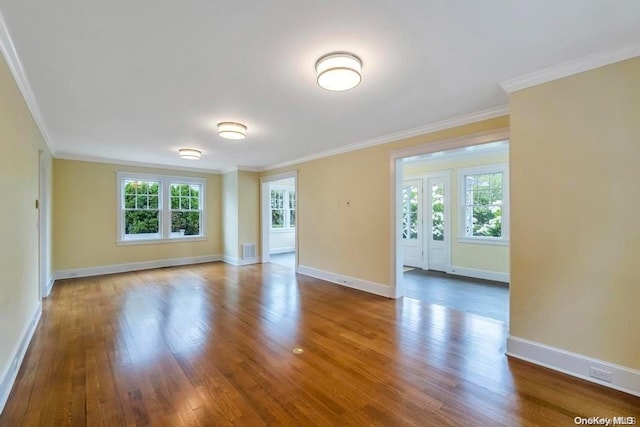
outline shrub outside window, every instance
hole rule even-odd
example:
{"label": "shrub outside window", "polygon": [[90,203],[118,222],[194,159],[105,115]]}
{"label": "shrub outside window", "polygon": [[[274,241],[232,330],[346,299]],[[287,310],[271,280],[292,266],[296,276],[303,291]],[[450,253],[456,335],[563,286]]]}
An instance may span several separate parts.
{"label": "shrub outside window", "polygon": [[474,168],[461,169],[459,173],[461,222],[459,240],[476,243],[508,244],[508,168],[506,164],[499,164]]}
{"label": "shrub outside window", "polygon": [[119,215],[117,244],[135,244],[205,238],[203,223],[205,184],[206,180],[197,178],[139,174],[133,173],[117,173]]}

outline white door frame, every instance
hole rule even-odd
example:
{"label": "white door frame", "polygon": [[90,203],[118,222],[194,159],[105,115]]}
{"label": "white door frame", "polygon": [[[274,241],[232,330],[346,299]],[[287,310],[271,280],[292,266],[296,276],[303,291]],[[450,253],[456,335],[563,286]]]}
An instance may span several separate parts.
{"label": "white door frame", "polygon": [[38,225],[38,264],[39,268],[38,275],[38,286],[39,290],[38,294],[40,299],[47,297],[50,290],[49,285],[48,268],[49,264],[48,235],[49,233],[47,220],[47,216],[49,201],[49,178],[48,180],[49,164],[48,159],[43,150],[39,151],[38,200]]}
{"label": "white door frame", "polygon": [[298,270],[298,231],[300,218],[299,213],[298,180],[298,173],[296,169],[295,171],[263,177],[260,178],[261,186],[260,185],[261,193],[260,202],[261,210],[261,247],[262,263],[266,263],[270,262],[270,234],[271,218],[270,195],[269,186],[270,182],[276,181],[289,178],[294,178],[295,182],[296,200],[296,215],[295,238],[295,269]]}
{"label": "white door frame", "polygon": [[389,153],[390,159],[390,237],[392,248],[389,261],[391,268],[391,285],[394,289],[393,298],[399,298],[404,295],[403,282],[402,249],[403,244],[402,235],[402,207],[403,159],[409,157],[466,147],[500,141],[509,139],[509,128],[499,129],[420,145],[392,151]]}

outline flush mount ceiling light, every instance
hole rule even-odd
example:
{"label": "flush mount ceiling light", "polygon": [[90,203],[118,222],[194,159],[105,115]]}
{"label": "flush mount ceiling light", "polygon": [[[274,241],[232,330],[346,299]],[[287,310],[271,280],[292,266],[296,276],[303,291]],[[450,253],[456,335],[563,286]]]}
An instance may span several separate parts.
{"label": "flush mount ceiling light", "polygon": [[201,151],[196,149],[179,149],[179,154],[182,159],[195,160],[197,160],[201,158]]}
{"label": "flush mount ceiling light", "polygon": [[245,139],[247,132],[247,127],[241,123],[231,122],[222,122],[217,125],[218,133],[221,137],[228,139]]}
{"label": "flush mount ceiling light", "polygon": [[317,61],[315,66],[317,75],[317,81],[318,85],[325,89],[332,91],[344,91],[356,87],[361,82],[362,62],[360,58],[353,54],[346,52],[333,52],[322,57]]}

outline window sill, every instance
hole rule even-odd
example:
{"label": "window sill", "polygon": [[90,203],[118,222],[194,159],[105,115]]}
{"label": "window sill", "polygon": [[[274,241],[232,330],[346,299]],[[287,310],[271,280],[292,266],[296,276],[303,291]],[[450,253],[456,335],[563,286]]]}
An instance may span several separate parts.
{"label": "window sill", "polygon": [[509,240],[493,238],[487,238],[478,237],[474,238],[457,238],[457,243],[470,244],[492,245],[495,246],[509,246]]}
{"label": "window sill", "polygon": [[116,243],[117,246],[145,245],[154,244],[179,243],[197,241],[203,241],[207,240],[206,236],[195,236],[193,237],[178,237],[163,239],[156,239],[134,240],[136,239],[128,240],[118,240]]}

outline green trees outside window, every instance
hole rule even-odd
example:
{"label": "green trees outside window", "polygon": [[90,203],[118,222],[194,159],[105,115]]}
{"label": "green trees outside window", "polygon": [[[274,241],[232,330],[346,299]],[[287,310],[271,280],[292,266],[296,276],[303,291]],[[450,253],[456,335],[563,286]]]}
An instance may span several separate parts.
{"label": "green trees outside window", "polygon": [[503,174],[500,172],[497,173],[470,175],[465,176],[465,236],[493,237],[502,237],[502,215],[503,193]]}
{"label": "green trees outside window", "polygon": [[171,196],[171,232],[173,236],[177,233],[185,236],[200,235],[200,185],[196,184],[176,184],[172,183],[170,188]]}
{"label": "green trees outside window", "polygon": [[403,224],[402,228],[403,232],[403,239],[418,239],[418,187],[412,185],[403,187],[402,216]]}
{"label": "green trees outside window", "polygon": [[444,184],[434,184],[431,189],[432,193],[432,239],[435,241],[443,241],[445,236],[444,235]]}
{"label": "green trees outside window", "polygon": [[160,216],[159,203],[159,182],[151,181],[131,181],[127,180],[124,187],[125,235],[154,234],[159,233],[159,220]]}
{"label": "green trees outside window", "polygon": [[196,183],[185,178],[185,182],[172,182],[170,177],[157,176],[146,179],[137,179],[133,177],[123,177],[121,181],[121,204],[123,212],[121,227],[122,240],[170,239],[185,236],[202,236],[202,203],[203,183]]}
{"label": "green trees outside window", "polygon": [[282,230],[295,228],[296,222],[296,195],[295,190],[287,189],[271,189],[270,194],[271,224],[271,229],[278,229]]}

